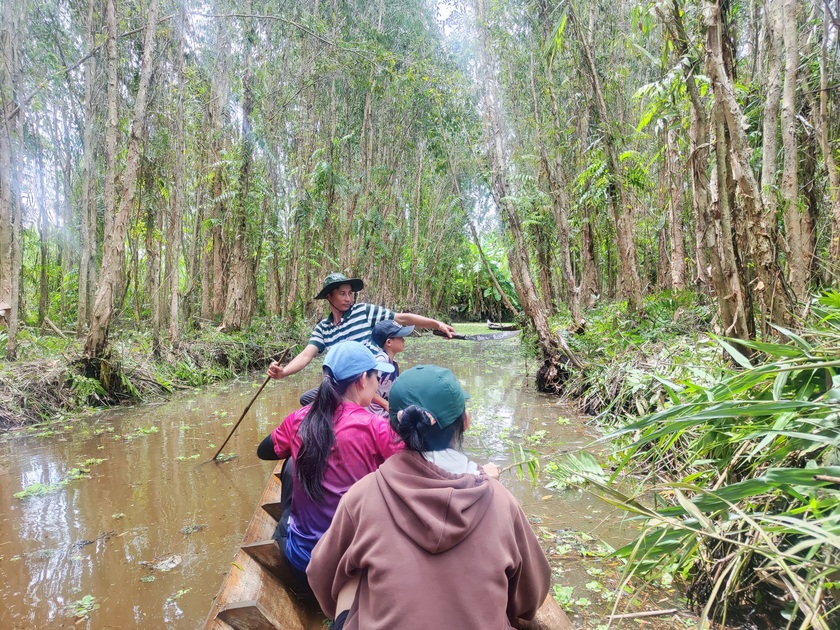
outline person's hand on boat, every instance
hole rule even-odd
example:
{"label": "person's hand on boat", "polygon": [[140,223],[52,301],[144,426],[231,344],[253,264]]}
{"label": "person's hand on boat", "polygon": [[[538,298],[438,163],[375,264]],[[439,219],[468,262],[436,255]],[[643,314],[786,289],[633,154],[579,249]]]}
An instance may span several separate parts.
{"label": "person's hand on boat", "polygon": [[498,466],[491,462],[489,462],[481,466],[484,473],[487,477],[492,478],[498,480],[501,472]]}

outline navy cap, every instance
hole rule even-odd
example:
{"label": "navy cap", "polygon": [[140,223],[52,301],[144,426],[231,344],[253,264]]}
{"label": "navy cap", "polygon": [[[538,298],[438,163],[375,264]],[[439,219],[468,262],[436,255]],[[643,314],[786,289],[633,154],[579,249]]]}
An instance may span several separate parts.
{"label": "navy cap", "polygon": [[415,328],[414,326],[401,326],[393,320],[389,319],[378,322],[374,327],[372,333],[372,341],[382,348],[388,339],[398,337],[405,337],[411,334]]}
{"label": "navy cap", "polygon": [[358,341],[345,341],[330,348],[324,360],[324,366],[329,367],[335,380],[346,380],[360,375],[372,369],[387,373],[393,372],[395,368],[392,364],[385,362],[377,362],[369,348]]}

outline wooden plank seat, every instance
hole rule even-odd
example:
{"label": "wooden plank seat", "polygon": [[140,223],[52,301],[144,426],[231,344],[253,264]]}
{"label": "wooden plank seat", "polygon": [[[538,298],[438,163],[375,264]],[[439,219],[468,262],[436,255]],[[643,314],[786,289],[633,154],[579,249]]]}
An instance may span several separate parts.
{"label": "wooden plank seat", "polygon": [[[242,545],[237,551],[230,568],[214,601],[204,626],[206,630],[230,630],[322,630],[325,618],[322,613],[313,611],[311,605],[307,605],[283,582],[275,574],[272,568],[283,574],[277,560],[272,560],[269,550],[273,551],[276,559],[283,560],[271,537],[278,522],[265,510],[258,507],[245,532]],[[258,505],[279,503],[281,486],[280,481],[281,461],[271,476]]]}
{"label": "wooden plank seat", "polygon": [[268,502],[261,505],[262,509],[269,514],[269,515],[275,522],[279,520],[281,516],[282,512],[282,504],[278,501],[271,501],[273,502]]}
{"label": "wooden plank seat", "polygon": [[296,597],[306,609],[318,614],[319,608],[317,601],[308,585],[291,566],[278,548],[276,542],[272,539],[263,541],[259,541],[242,546],[241,549],[247,553],[267,571],[276,577],[292,595]]}

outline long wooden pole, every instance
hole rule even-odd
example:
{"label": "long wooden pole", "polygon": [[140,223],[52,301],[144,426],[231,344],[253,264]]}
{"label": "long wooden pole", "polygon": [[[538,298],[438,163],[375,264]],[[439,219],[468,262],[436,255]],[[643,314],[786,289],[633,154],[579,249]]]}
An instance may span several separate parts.
{"label": "long wooden pole", "polygon": [[[233,427],[231,431],[221,446],[210,461],[216,461],[222,450],[228,442],[260,394],[271,379],[268,375],[264,381],[243,411],[240,417]],[[288,347],[278,360],[278,363],[282,363],[285,359],[289,351]]]}

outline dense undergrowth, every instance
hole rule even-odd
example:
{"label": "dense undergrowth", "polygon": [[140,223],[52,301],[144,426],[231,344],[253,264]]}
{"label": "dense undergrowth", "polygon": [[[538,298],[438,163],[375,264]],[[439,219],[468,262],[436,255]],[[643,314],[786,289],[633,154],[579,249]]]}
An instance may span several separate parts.
{"label": "dense undergrowth", "polygon": [[264,320],[247,330],[235,333],[219,333],[212,329],[196,331],[182,337],[176,348],[167,343],[154,353],[151,333],[125,329],[113,336],[108,364],[111,383],[103,383],[99,373],[91,375],[89,365],[81,356],[81,342],[75,339],[36,333],[34,329],[23,328],[18,336],[19,360],[15,362],[0,362],[0,430],[79,413],[93,407],[148,400],[180,388],[199,386],[236,377],[254,369],[262,368],[288,348],[304,342],[309,330],[300,322],[292,326]]}
{"label": "dense undergrowth", "polygon": [[638,539],[614,553],[627,562],[626,578],[660,579],[664,575],[683,578],[689,602],[705,618],[717,623],[772,628],[836,628],[840,622],[840,412],[840,294],[831,292],[816,300],[797,332],[779,329],[777,337],[743,345],[755,352],[750,361],[726,340],[701,331],[710,327],[704,306],[687,304],[688,296],[663,296],[649,303],[650,321],[634,325],[622,319],[622,309],[612,306],[592,314],[588,332],[572,340],[577,350],[586,351],[592,368],[569,385],[589,411],[595,411],[606,433],[602,441],[613,445],[613,456],[603,466],[587,453],[554,463],[551,468],[556,484],[582,484],[642,521]]}
{"label": "dense undergrowth", "polygon": [[667,394],[664,379],[688,377],[699,383],[712,382],[720,376],[725,359],[712,338],[714,309],[703,297],[689,291],[677,293],[666,292],[645,298],[645,318],[636,320],[628,316],[626,302],[605,303],[586,313],[586,327],[574,333],[563,332],[570,347],[586,365],[586,370],[573,370],[563,392],[565,397],[576,402],[587,415],[597,416],[608,422],[630,415],[644,414],[662,402]]}

